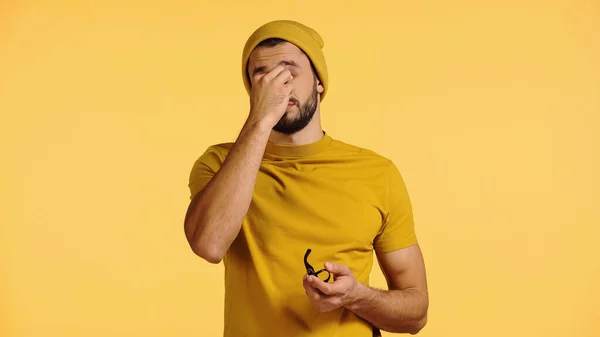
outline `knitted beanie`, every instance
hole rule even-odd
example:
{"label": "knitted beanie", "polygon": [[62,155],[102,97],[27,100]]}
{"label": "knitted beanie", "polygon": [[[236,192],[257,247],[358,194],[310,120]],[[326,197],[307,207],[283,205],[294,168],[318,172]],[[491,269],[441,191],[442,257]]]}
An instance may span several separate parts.
{"label": "knitted beanie", "polygon": [[243,50],[242,57],[242,74],[245,87],[249,95],[251,89],[247,66],[250,55],[256,46],[261,42],[270,38],[280,38],[289,42],[295,45],[305,53],[311,61],[315,69],[324,89],[320,97],[322,102],[328,88],[328,74],[327,67],[322,49],[324,45],[324,42],[320,35],[313,29],[296,21],[286,20],[277,20],[265,24],[259,27],[248,39]]}

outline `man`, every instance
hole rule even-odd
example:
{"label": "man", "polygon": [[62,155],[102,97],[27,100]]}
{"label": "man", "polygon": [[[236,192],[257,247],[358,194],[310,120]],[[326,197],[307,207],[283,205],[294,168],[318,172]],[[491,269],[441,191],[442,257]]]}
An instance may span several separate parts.
{"label": "man", "polygon": [[[428,307],[428,295],[424,263],[416,237],[410,200],[400,173],[391,161],[371,151],[347,144],[333,138],[321,129],[320,103],[326,95],[328,87],[328,72],[322,51],[323,41],[316,31],[298,22],[282,20],[268,23],[258,28],[249,38],[243,50],[242,76],[250,97],[249,115],[235,142],[210,146],[193,165],[189,183],[191,202],[185,218],[185,233],[192,251],[210,263],[225,263],[225,298],[224,337],[282,336],[365,337],[379,334],[379,329],[391,332],[416,334],[425,326]],[[389,290],[374,289],[368,286],[374,254],[386,278]]]}

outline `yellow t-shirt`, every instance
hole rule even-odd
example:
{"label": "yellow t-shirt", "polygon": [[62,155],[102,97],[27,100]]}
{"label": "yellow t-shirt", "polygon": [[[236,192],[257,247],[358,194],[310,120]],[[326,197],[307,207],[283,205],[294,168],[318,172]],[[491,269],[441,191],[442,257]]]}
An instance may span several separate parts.
{"label": "yellow t-shirt", "polygon": [[[279,145],[268,142],[259,171],[251,204],[238,236],[224,258],[225,274],[224,337],[304,336],[325,337],[371,337],[373,326],[344,308],[326,313],[318,313],[305,293],[302,283],[306,271],[303,260],[308,247],[312,250],[308,260],[316,270],[324,268],[323,264],[328,261],[348,265],[358,281],[368,285],[375,251],[386,252],[403,248],[417,243],[410,200],[403,180],[396,166],[389,160],[371,151],[347,144],[326,134],[317,142],[301,146]],[[211,145],[194,164],[189,180],[190,198],[202,189],[216,173],[233,143]]]}

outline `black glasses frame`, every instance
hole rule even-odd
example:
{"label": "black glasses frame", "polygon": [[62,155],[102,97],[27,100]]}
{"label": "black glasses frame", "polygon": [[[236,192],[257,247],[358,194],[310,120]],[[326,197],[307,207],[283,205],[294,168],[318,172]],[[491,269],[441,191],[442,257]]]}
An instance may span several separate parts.
{"label": "black glasses frame", "polygon": [[308,275],[313,275],[317,277],[321,273],[326,272],[327,274],[327,278],[323,281],[327,283],[330,279],[331,275],[330,272],[323,268],[323,269],[316,271],[315,270],[312,265],[308,262],[308,257],[311,253],[311,249],[309,247],[306,252],[304,256],[304,264]]}

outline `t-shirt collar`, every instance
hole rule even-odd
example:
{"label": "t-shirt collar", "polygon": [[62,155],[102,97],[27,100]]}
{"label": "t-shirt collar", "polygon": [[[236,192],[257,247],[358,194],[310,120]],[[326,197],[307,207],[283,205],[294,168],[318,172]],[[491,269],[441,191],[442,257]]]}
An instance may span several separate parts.
{"label": "t-shirt collar", "polygon": [[312,143],[302,145],[298,145],[276,144],[269,141],[266,146],[265,153],[270,155],[290,157],[299,157],[310,156],[315,155],[327,149],[332,142],[332,138],[325,132],[323,132],[323,137],[317,141]]}

